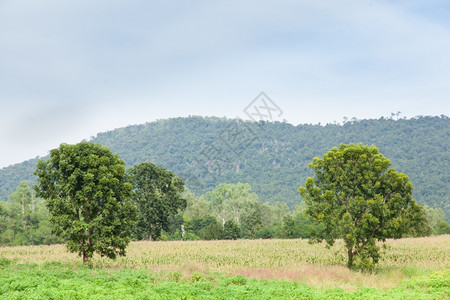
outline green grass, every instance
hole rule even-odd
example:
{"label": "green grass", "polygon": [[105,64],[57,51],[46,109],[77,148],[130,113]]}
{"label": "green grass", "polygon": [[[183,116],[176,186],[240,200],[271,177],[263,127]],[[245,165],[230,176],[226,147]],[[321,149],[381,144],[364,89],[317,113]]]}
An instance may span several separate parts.
{"label": "green grass", "polygon": [[41,264],[17,264],[10,260],[2,259],[0,266],[0,299],[358,299],[362,298],[371,299],[389,298],[394,299],[448,299],[450,295],[450,271],[446,270],[415,277],[404,281],[398,286],[392,289],[360,288],[354,291],[349,291],[339,288],[326,289],[314,288],[299,282],[248,278],[241,275],[233,276],[226,276],[219,274],[209,274],[194,273],[189,277],[182,277],[179,271],[155,271],[147,269],[111,269],[91,268],[81,265],[65,264],[58,262],[48,262]]}
{"label": "green grass", "polygon": [[82,265],[80,257],[73,253],[68,253],[63,245],[7,247],[0,248],[0,299],[362,299],[450,299],[450,235],[435,237],[387,240],[388,247],[384,252],[374,273],[367,273],[351,271],[345,267],[345,253],[340,240],[330,251],[320,244],[311,245],[305,240],[261,240],[166,242],[133,242],[127,249],[127,256],[112,260],[95,256],[91,262],[91,268]]}
{"label": "green grass", "polygon": [[[255,279],[286,280],[302,282],[315,289],[326,289],[341,288],[347,290],[354,290],[361,287],[383,289],[395,288],[404,280],[442,270],[450,269],[450,235],[436,237],[412,238],[387,241],[388,248],[383,250],[380,262],[373,273],[364,273],[351,271],[346,267],[345,252],[342,241],[338,241],[331,250],[326,249],[323,244],[309,244],[307,240],[253,240],[217,241],[132,242],[127,249],[127,256],[112,260],[95,255],[91,262],[93,267],[97,269],[148,269],[156,272],[163,271],[173,274],[172,277],[189,278],[195,273],[206,274],[221,274],[230,276],[241,275]],[[41,264],[58,262],[70,265],[74,268],[82,261],[76,253],[69,253],[64,245],[34,246],[0,247],[0,265],[17,264]]]}

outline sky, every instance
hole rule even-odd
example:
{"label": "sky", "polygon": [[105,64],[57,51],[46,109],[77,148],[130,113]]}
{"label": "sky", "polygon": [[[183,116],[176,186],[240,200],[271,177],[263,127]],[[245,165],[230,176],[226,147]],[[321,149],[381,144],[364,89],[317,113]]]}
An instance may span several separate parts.
{"label": "sky", "polygon": [[293,124],[342,122],[344,117],[360,119],[386,117],[400,111],[403,118],[421,115],[450,115],[450,2],[446,0],[410,1],[382,1],[348,0],[339,1],[295,0],[258,1],[242,0],[215,1],[95,0],[0,0],[0,168],[38,156],[44,156],[62,143],[76,143],[102,132],[125,126],[169,118],[193,115],[248,118],[244,110],[263,91],[280,110],[279,118]]}

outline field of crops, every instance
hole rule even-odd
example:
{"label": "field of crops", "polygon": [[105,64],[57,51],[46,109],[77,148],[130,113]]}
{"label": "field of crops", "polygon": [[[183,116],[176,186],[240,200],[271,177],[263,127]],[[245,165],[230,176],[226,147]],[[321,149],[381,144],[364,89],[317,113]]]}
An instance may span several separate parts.
{"label": "field of crops", "polygon": [[127,249],[127,255],[114,261],[98,257],[93,259],[91,268],[81,265],[81,259],[75,254],[67,253],[63,245],[0,248],[0,298],[10,299],[37,298],[49,298],[51,294],[56,298],[64,299],[111,298],[117,299],[198,298],[222,299],[263,298],[341,298],[378,297],[444,299],[450,296],[450,235],[435,237],[393,240],[387,242],[388,248],[384,250],[383,257],[374,273],[350,272],[345,266],[345,253],[340,242],[329,251],[323,244],[310,245],[306,240],[249,240],[227,241],[159,242],[133,242]]}

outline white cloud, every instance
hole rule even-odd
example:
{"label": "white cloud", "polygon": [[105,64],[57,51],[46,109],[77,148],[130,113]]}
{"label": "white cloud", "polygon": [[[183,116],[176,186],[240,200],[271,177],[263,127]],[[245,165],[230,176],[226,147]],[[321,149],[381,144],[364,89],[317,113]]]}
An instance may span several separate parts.
{"label": "white cloud", "polygon": [[[284,109],[287,120],[295,123],[340,120],[343,116],[376,117],[400,110],[411,116],[421,114],[450,114],[448,99],[450,92],[450,17],[450,5],[443,1],[363,1],[359,0],[338,1],[180,1],[39,1],[8,0],[0,2],[0,103],[3,116],[0,121],[2,149],[0,153],[0,167],[33,156],[62,142],[76,141],[102,130],[171,116],[200,114],[235,117],[263,89]],[[45,138],[33,140],[34,134],[27,134],[30,120],[42,120],[34,130],[48,133]],[[18,144],[25,145],[32,140],[34,145],[21,156],[15,156]],[[67,125],[57,132],[51,125],[68,119]]]}

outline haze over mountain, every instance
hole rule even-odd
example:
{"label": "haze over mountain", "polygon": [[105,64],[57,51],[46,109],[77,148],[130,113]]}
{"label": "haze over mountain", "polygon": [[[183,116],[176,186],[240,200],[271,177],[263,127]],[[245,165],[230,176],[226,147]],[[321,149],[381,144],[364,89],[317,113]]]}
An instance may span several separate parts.
{"label": "haze over mountain", "polygon": [[[321,156],[333,147],[343,143],[360,143],[376,145],[383,154],[390,159],[393,167],[409,176],[414,186],[413,196],[421,204],[442,208],[448,220],[450,213],[450,120],[447,116],[433,117],[421,117],[394,120],[385,118],[366,120],[353,119],[342,124],[328,124],[324,126],[307,124],[295,126],[281,122],[245,122],[234,118],[193,117],[166,119],[140,125],[134,125],[98,134],[91,142],[104,144],[126,161],[127,168],[144,161],[149,161],[174,172],[184,180],[188,188],[197,194],[204,193],[220,183],[225,182],[229,183],[244,182],[249,183],[262,202],[277,202],[286,203],[292,208],[301,201],[297,188],[304,184],[307,177],[313,175],[307,164],[316,156]],[[21,180],[35,181],[33,174],[38,157],[24,162],[0,169],[0,199],[6,202],[9,194],[13,192]]]}

